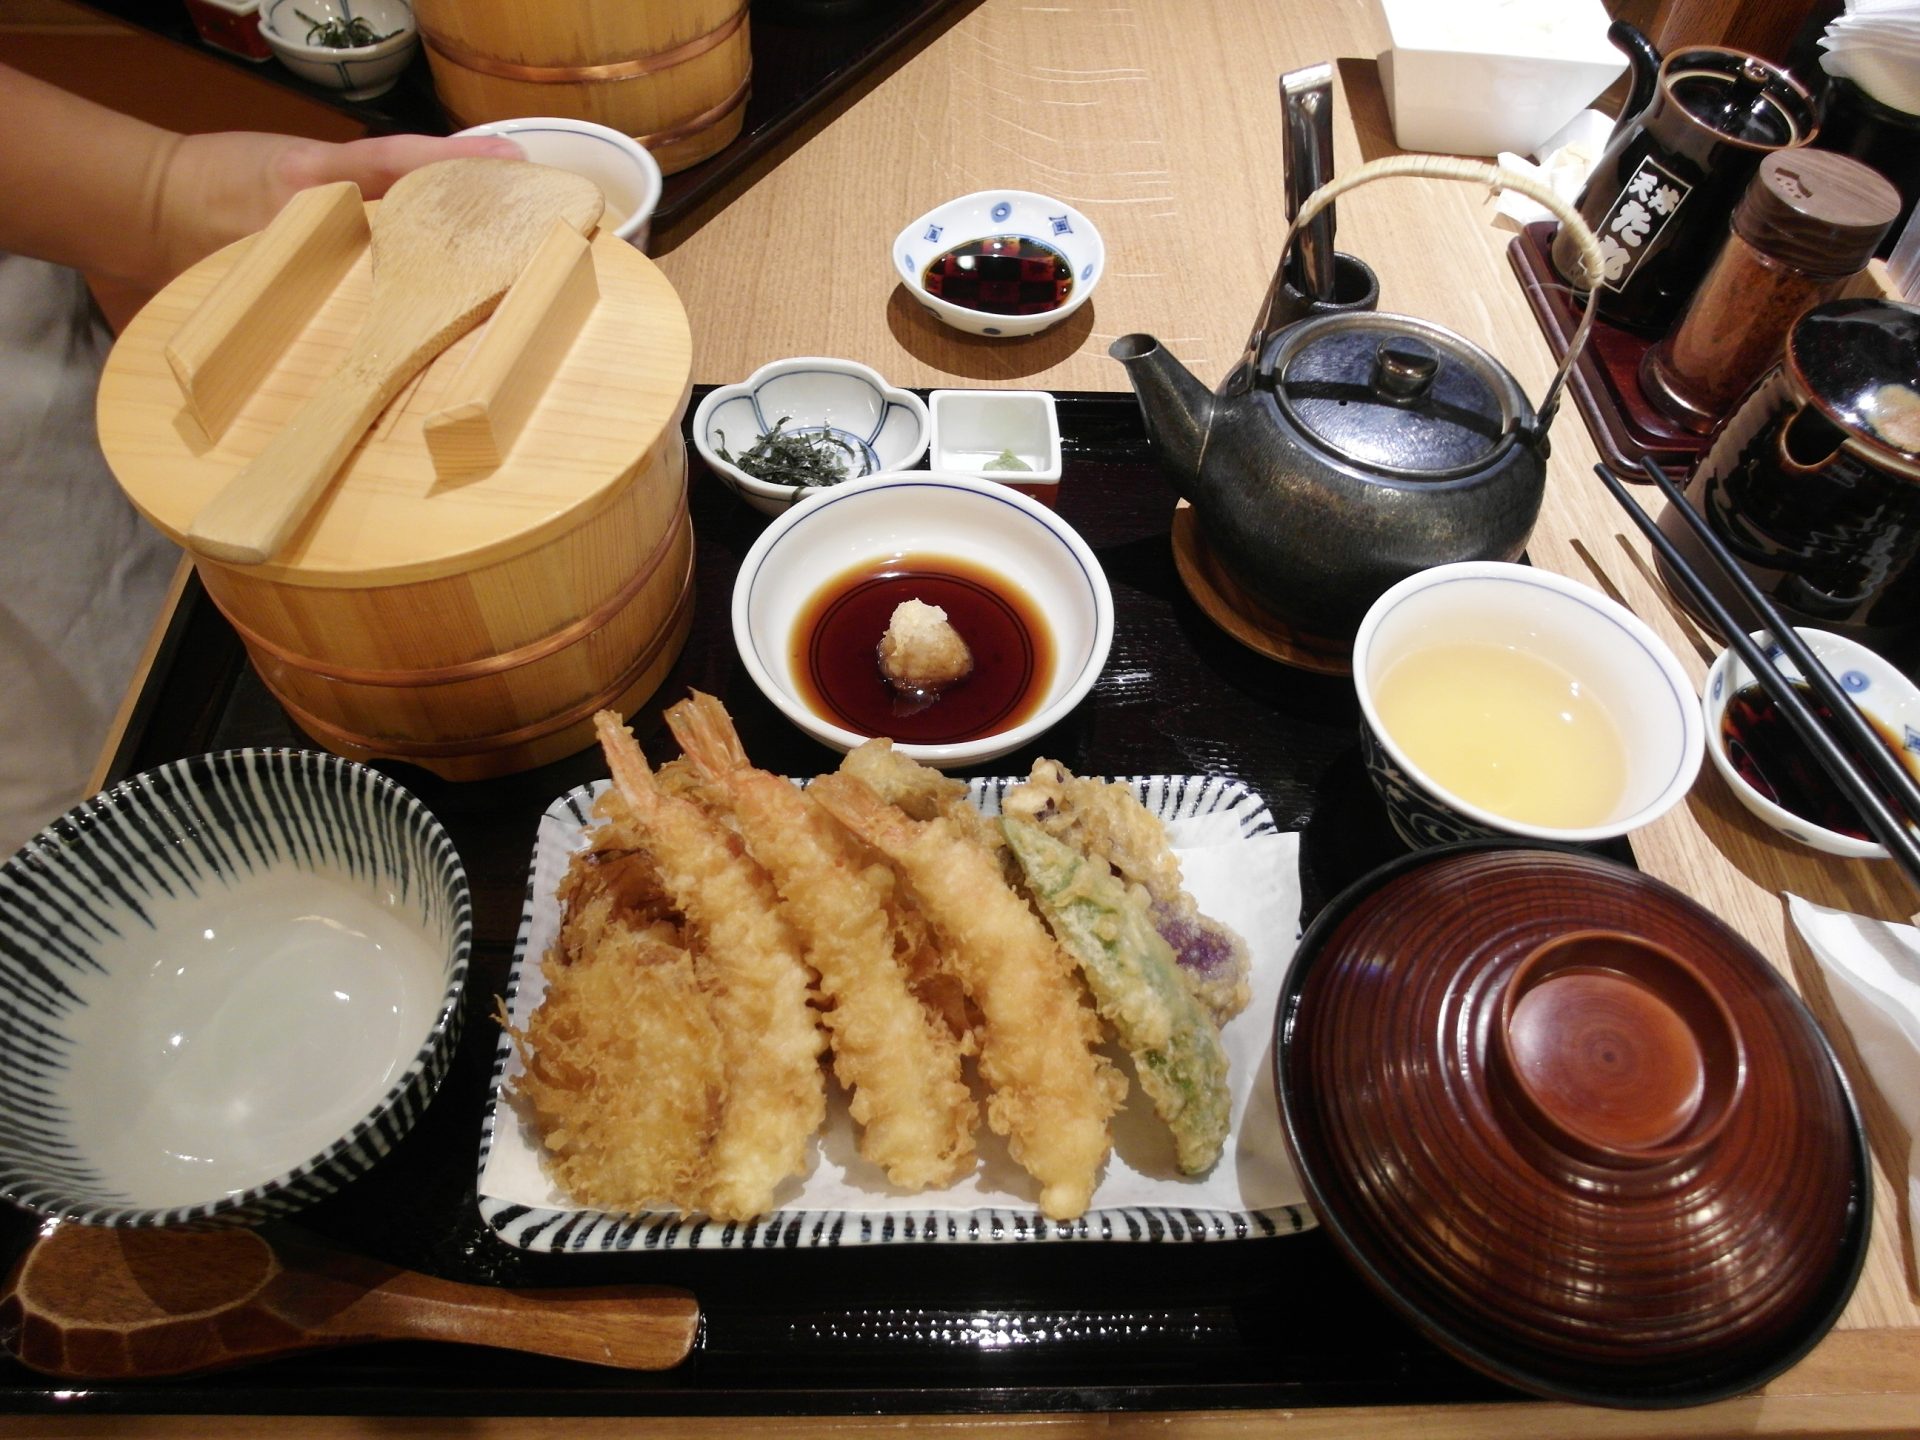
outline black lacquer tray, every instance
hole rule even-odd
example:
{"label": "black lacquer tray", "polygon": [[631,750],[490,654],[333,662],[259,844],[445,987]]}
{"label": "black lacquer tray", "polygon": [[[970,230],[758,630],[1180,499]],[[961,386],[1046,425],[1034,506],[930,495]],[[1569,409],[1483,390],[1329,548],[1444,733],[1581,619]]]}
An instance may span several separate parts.
{"label": "black lacquer tray", "polygon": [[[753,0],[750,17],[752,86],[740,135],[720,152],[697,165],[668,176],[652,222],[656,241],[838,96],[970,10],[979,0]],[[397,86],[382,97],[360,102],[343,101],[339,93],[303,80],[273,60],[254,63],[201,42],[184,6],[173,0],[87,0],[93,7],[352,115],[378,134],[407,132],[445,135],[450,128],[437,100],[424,51],[418,51]]]}
{"label": "black lacquer tray", "polygon": [[[455,1280],[520,1287],[647,1281],[689,1287],[703,1306],[703,1332],[692,1359],[674,1372],[644,1376],[467,1347],[393,1344],[311,1354],[202,1379],[73,1388],[0,1359],[0,1410],[38,1413],[523,1414],[991,1412],[1430,1403],[1514,1397],[1436,1349],[1372,1295],[1320,1231],[1271,1239],[1142,1243],[556,1255],[514,1250],[492,1236],[476,1213],[475,1162],[495,1034],[489,1011],[508,970],[538,814],[563,791],[605,773],[594,751],[505,780],[456,785],[404,766],[384,766],[444,821],[465,861],[476,896],[476,932],[465,1034],[451,1074],[421,1124],[387,1160],[338,1197],[301,1215],[300,1230],[336,1246]],[[1040,752],[1091,774],[1220,774],[1242,780],[1263,795],[1280,827],[1301,829],[1305,919],[1351,880],[1401,851],[1360,766],[1351,682],[1290,669],[1241,647],[1213,625],[1182,588],[1168,538],[1175,497],[1153,467],[1131,395],[1061,395],[1065,463],[1058,508],[1095,549],[1115,591],[1116,635],[1102,682],[1063,726],[979,773],[1024,773]],[[777,771],[815,774],[838,760],[788,724],[739,671],[727,608],[737,561],[767,522],[718,485],[695,458],[689,468],[697,549],[695,630],[672,676],[632,723],[655,762],[675,753],[659,714],[694,685],[723,697],[757,763]],[[305,744],[254,676],[226,622],[194,591],[183,605],[115,765],[116,778],[186,754],[235,746]],[[0,1206],[0,1255],[8,1264],[32,1236],[30,1218]]]}

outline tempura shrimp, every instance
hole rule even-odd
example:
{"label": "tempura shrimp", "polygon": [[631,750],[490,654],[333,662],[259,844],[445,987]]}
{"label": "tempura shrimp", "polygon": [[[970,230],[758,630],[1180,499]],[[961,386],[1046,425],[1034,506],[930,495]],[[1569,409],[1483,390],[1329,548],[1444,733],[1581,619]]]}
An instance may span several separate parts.
{"label": "tempura shrimp", "polygon": [[894,862],[924,911],[948,941],[963,984],[982,1015],[979,1069],[988,1086],[987,1115],[992,1130],[1007,1137],[1011,1154],[1040,1184],[1040,1209],[1052,1219],[1072,1219],[1084,1213],[1111,1145],[1110,1119],[1124,1097],[1126,1081],[1097,1050],[1102,1034],[1072,962],[1030,908],[1006,886],[993,855],[967,839],[946,817],[921,822],[904,815],[854,776],[843,773],[817,778],[808,792],[837,820]]}
{"label": "tempura shrimp", "polygon": [[849,1110],[859,1129],[859,1150],[897,1185],[911,1189],[948,1183],[972,1164],[977,1110],[963,1075],[959,1046],[950,1030],[912,992],[889,919],[896,879],[886,866],[868,861],[844,830],[792,782],[750,765],[725,707],[713,696],[697,692],[667,711],[667,721],[688,759],[724,798],[752,856],[771,874],[820,980],[835,1072],[850,1093]]}
{"label": "tempura shrimp", "polygon": [[724,1042],[727,1093],[711,1149],[705,1209],[717,1219],[745,1219],[772,1209],[776,1187],[805,1168],[807,1142],[825,1120],[825,1086],[818,1058],[825,1044],[812,1000],[812,977],[772,882],[715,821],[687,799],[662,792],[632,736],[617,715],[603,710],[594,720],[622,807],[609,807],[613,824],[631,826],[658,866],[663,884],[693,929],[713,1016]]}

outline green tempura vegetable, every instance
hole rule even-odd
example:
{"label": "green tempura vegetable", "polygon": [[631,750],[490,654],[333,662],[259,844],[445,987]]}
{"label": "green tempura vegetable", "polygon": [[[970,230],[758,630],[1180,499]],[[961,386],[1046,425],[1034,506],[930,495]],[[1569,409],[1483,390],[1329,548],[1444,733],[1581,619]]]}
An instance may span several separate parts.
{"label": "green tempura vegetable", "polygon": [[745,451],[737,457],[727,450],[724,432],[716,431],[715,450],[722,458],[758,479],[774,484],[813,487],[832,485],[860,473],[863,458],[845,441],[829,433],[785,433],[785,427],[792,417],[782,416]]}
{"label": "green tempura vegetable", "polygon": [[1179,1167],[1185,1174],[1203,1173],[1219,1159],[1231,1122],[1226,1057],[1214,1019],[1180,979],[1173,950],[1154,928],[1144,905],[1099,859],[1087,857],[1027,821],[1003,816],[1002,829],[1050,930],[1080,964],[1098,1009],[1134,1058],[1141,1085],[1174,1136]]}

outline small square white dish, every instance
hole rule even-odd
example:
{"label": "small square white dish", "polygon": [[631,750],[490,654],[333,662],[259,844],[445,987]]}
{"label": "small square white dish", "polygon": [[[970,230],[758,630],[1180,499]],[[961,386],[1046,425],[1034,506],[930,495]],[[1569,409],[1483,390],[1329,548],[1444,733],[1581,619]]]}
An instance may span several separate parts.
{"label": "small square white dish", "polygon": [[[963,473],[1018,486],[1057,484],[1062,472],[1061,444],[1056,403],[1051,392],[968,389],[931,391],[928,400],[930,420],[929,465],[932,470]],[[1025,468],[996,467],[995,463],[1009,454]]]}
{"label": "small square white dish", "polygon": [[[1298,835],[1278,831],[1263,799],[1239,782],[1217,777],[1142,777],[1131,781],[1147,808],[1165,820],[1188,887],[1206,913],[1240,931],[1252,950],[1252,1001],[1221,1033],[1229,1057],[1233,1120],[1221,1161],[1205,1176],[1180,1178],[1172,1167],[1172,1142],[1133,1082],[1128,1106],[1115,1121],[1115,1146],[1086,1215],[1054,1223],[1041,1215],[1029,1180],[983,1123],[980,1164],[951,1187],[908,1194],[889,1187],[879,1171],[857,1157],[844,1096],[830,1083],[828,1117],[808,1175],[785,1186],[777,1209],[750,1224],[721,1223],[664,1210],[623,1214],[577,1208],[555,1187],[541,1163],[541,1145],[507,1091],[523,1067],[504,1031],[496,1048],[479,1151],[478,1206],[484,1223],[502,1242],[527,1250],[578,1254],[633,1250],[814,1248],[871,1244],[1087,1241],[1231,1241],[1301,1233],[1315,1225],[1284,1143],[1270,1071],[1274,1011],[1299,933]],[[553,802],[539,821],[530,880],[503,1002],[514,1025],[523,1028],[545,992],[541,961],[559,931],[557,887],[572,854],[584,845],[593,801],[605,781],[577,788]],[[1000,797],[1018,778],[973,779],[970,798],[988,814],[998,813]]]}

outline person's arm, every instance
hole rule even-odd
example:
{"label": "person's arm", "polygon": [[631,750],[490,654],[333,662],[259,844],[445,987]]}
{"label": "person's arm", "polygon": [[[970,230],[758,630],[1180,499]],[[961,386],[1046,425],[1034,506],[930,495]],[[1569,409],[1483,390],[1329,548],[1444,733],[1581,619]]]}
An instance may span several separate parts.
{"label": "person's arm", "polygon": [[298,189],[335,180],[354,180],[367,198],[377,198],[396,178],[429,161],[468,155],[521,157],[510,141],[401,135],[338,144],[266,133],[234,132],[182,136],[110,110],[5,66],[0,68],[0,193],[11,198],[0,210],[0,250],[66,264],[117,295],[144,298],[208,253],[263,227]]}

